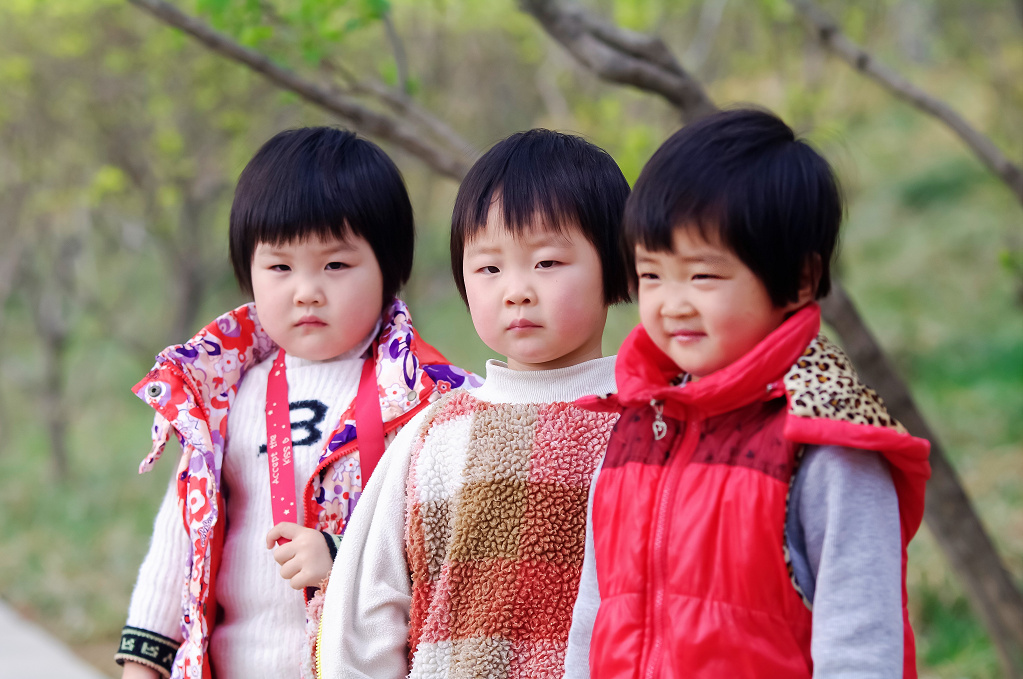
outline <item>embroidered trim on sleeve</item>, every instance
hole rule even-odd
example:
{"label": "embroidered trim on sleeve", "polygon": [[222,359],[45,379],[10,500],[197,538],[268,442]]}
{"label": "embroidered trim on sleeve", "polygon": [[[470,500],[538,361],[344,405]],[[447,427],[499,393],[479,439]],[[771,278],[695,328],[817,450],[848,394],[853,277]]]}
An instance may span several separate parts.
{"label": "embroidered trim on sleeve", "polygon": [[341,537],[342,536],[329,533],[325,531],[321,531],[325,539],[330,555],[331,561],[335,560],[340,545]]}
{"label": "embroidered trim on sleeve", "polygon": [[157,671],[164,677],[170,677],[176,653],[180,643],[169,638],[149,631],[133,627],[127,626],[123,628],[118,652],[114,656],[116,662],[123,666],[126,661],[136,662]]}

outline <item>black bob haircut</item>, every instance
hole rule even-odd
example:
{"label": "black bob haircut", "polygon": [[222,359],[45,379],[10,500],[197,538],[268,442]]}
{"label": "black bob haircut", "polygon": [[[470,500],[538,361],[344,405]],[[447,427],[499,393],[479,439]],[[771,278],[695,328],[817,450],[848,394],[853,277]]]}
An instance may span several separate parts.
{"label": "black bob haircut", "polygon": [[640,174],[626,207],[625,231],[628,242],[651,251],[673,251],[673,231],[678,228],[696,229],[705,240],[716,235],[764,284],[776,308],[796,301],[805,265],[819,275],[814,297],[822,298],[830,291],[830,269],[844,208],[839,182],[826,160],[776,116],[768,112],[747,108],[720,112],[689,125],[672,135],[653,155]]}
{"label": "black bob haircut", "polygon": [[327,127],[308,127],[280,132],[263,145],[241,173],[230,213],[230,255],[236,278],[244,292],[252,294],[251,263],[257,244],[279,245],[311,237],[347,239],[354,235],[368,241],[381,269],[383,281],[382,305],[387,306],[410,276],[413,261],[415,233],[412,207],[402,176],[392,160],[376,145],[348,131]]}
{"label": "black bob haircut", "polygon": [[494,145],[470,169],[459,188],[453,210],[450,244],[452,274],[463,301],[467,301],[462,265],[465,245],[486,227],[488,213],[494,200],[500,200],[504,225],[515,234],[524,233],[538,224],[559,234],[576,223],[598,252],[601,261],[604,302],[609,305],[630,300],[629,285],[632,262],[631,249],[625,246],[621,222],[629,187],[619,167],[607,152],[579,137],[544,129],[535,129],[514,134]]}

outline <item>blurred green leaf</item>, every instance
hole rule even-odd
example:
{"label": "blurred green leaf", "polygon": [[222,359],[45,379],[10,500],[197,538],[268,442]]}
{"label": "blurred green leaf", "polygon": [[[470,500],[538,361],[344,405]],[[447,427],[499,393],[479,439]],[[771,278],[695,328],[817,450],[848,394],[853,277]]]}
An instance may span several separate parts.
{"label": "blurred green leaf", "polygon": [[938,203],[951,203],[960,200],[967,195],[977,186],[990,180],[988,173],[978,166],[976,162],[964,158],[928,170],[902,183],[900,191],[900,199],[903,205],[911,209],[919,210]]}

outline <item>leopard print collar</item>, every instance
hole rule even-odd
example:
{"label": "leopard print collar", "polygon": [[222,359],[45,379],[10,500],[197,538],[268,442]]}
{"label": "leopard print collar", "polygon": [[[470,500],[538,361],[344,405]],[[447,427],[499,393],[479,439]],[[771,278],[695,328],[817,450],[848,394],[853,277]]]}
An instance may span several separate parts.
{"label": "leopard print collar", "polygon": [[801,356],[784,377],[784,385],[789,397],[790,414],[797,417],[825,419],[886,428],[901,434],[908,434],[907,430],[887,412],[884,402],[877,392],[861,382],[852,367],[851,362],[843,351],[821,334],[811,341]]}

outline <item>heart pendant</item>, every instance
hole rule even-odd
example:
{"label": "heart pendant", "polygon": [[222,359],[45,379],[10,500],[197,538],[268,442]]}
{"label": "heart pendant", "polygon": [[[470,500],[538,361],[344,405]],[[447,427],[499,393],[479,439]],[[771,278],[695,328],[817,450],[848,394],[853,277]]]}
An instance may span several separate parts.
{"label": "heart pendant", "polygon": [[656,419],[652,424],[653,434],[655,440],[659,440],[663,439],[666,434],[667,430],[667,426],[665,422],[660,419]]}

